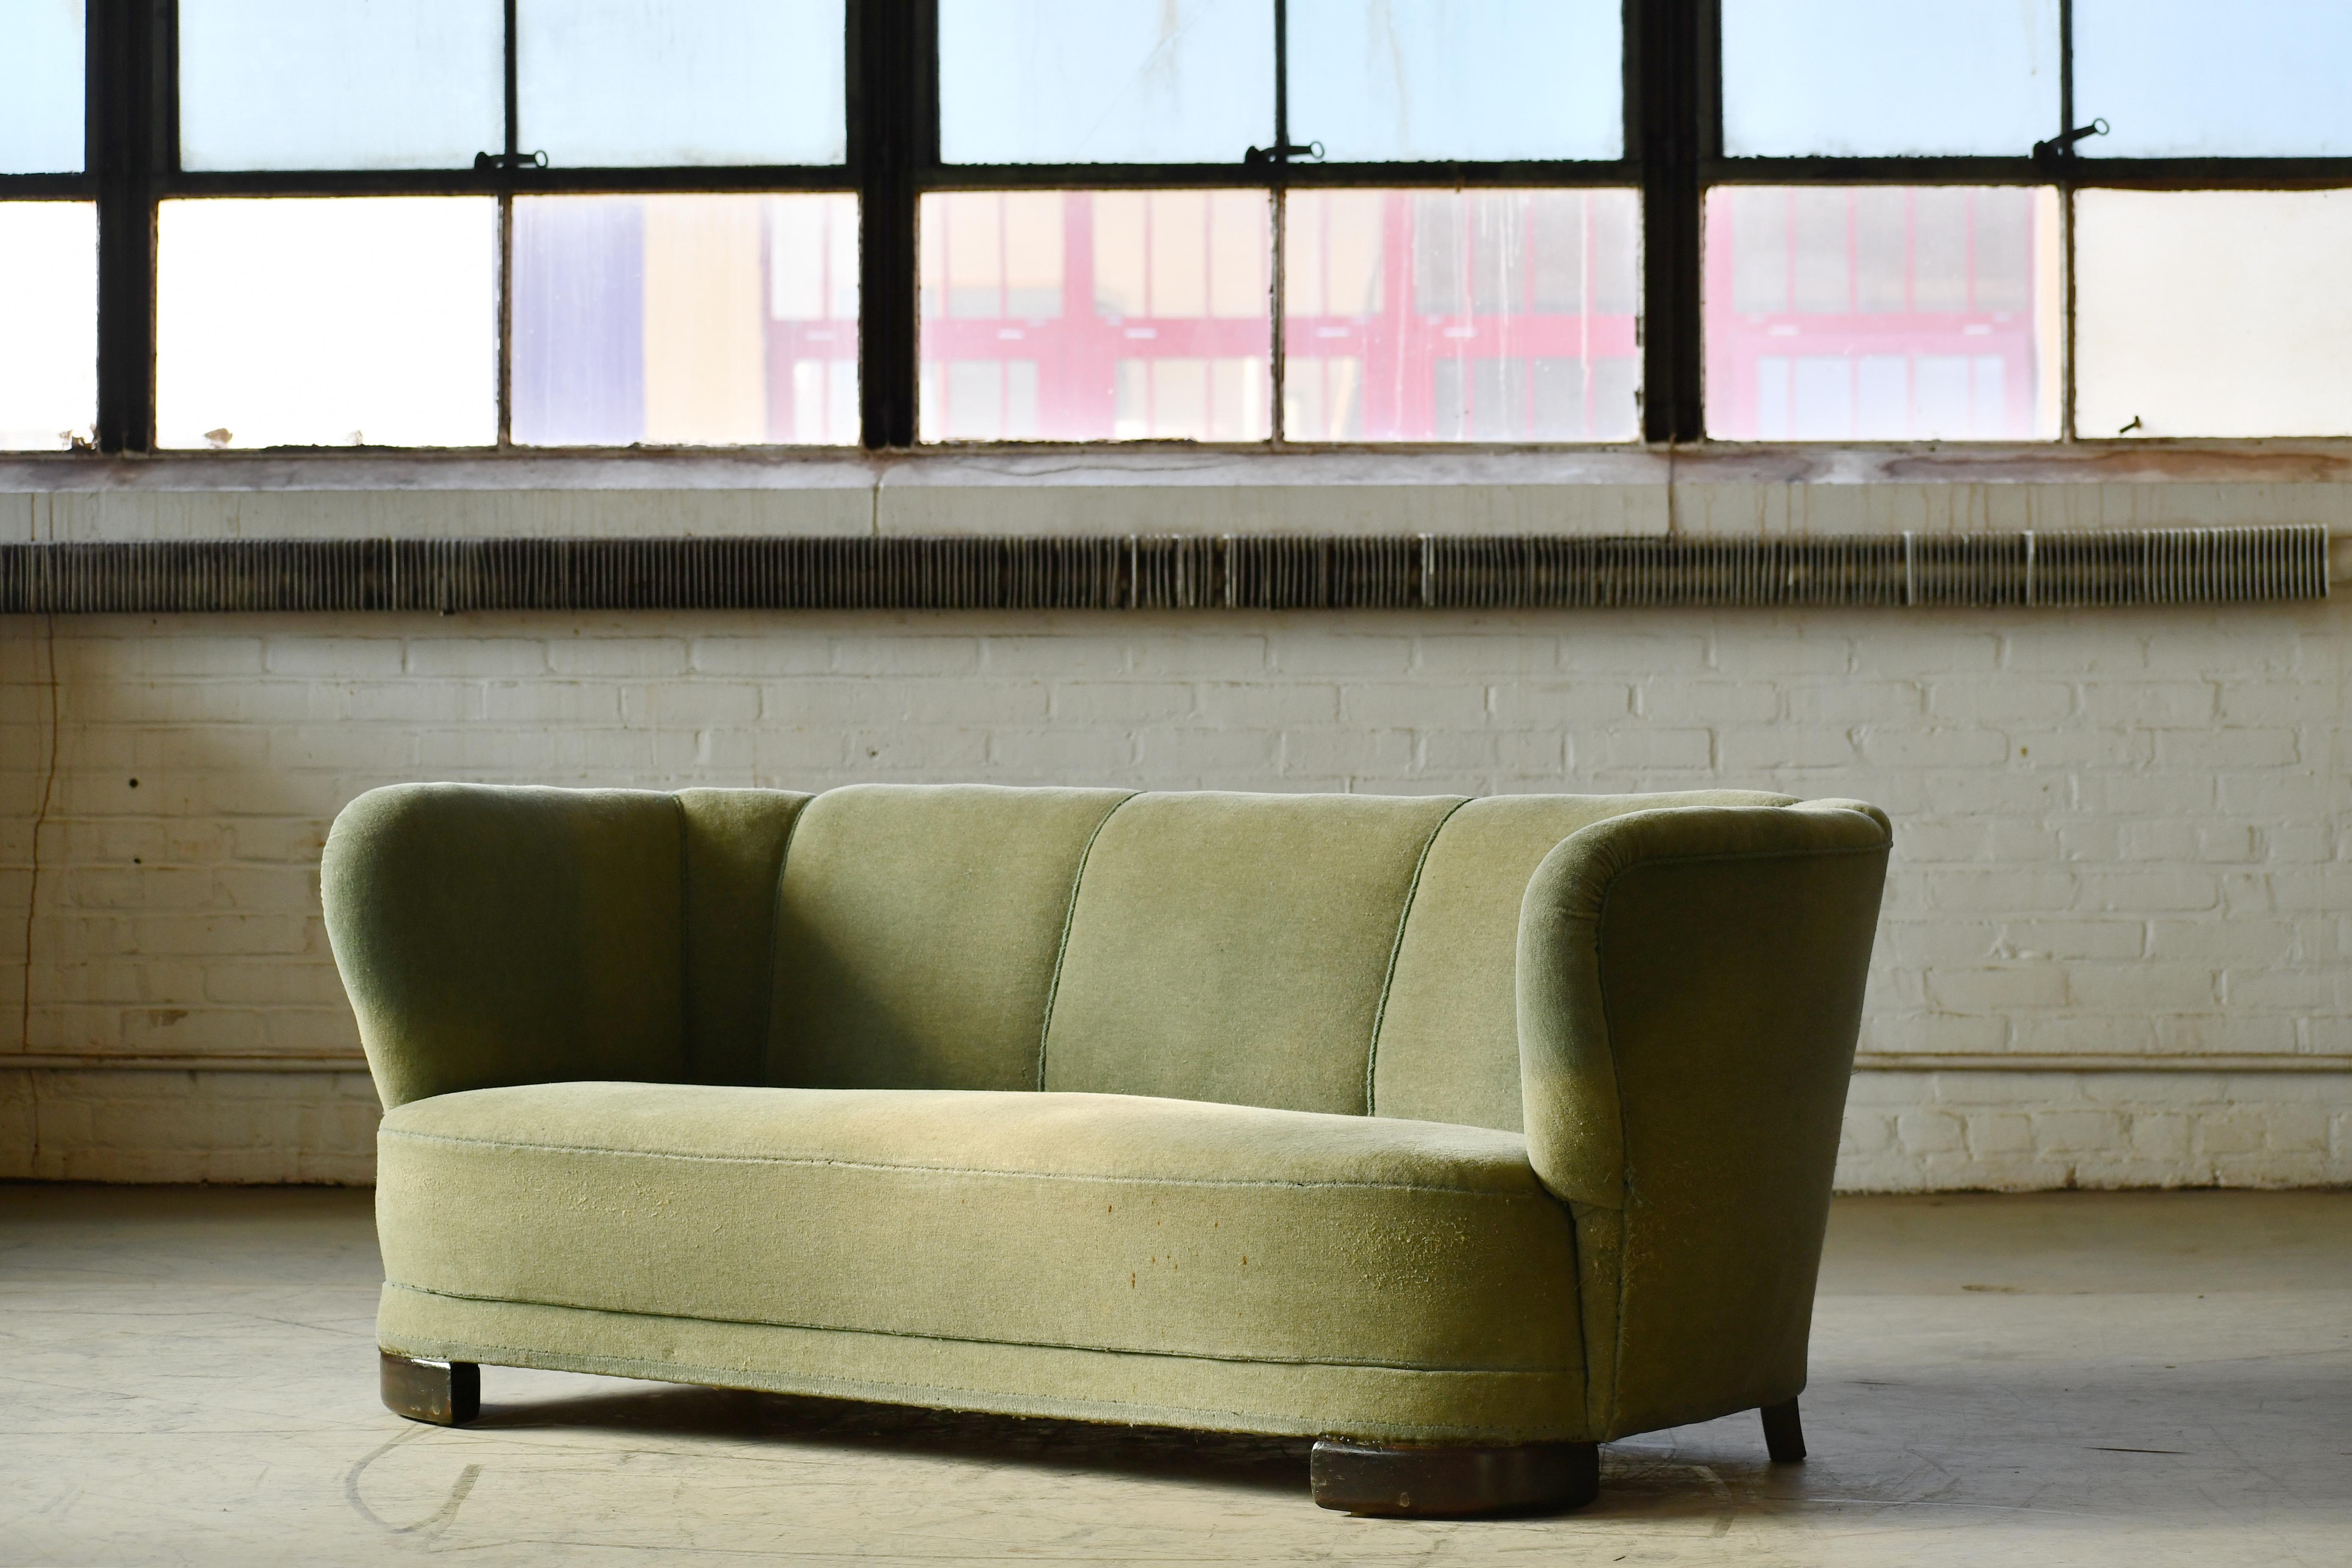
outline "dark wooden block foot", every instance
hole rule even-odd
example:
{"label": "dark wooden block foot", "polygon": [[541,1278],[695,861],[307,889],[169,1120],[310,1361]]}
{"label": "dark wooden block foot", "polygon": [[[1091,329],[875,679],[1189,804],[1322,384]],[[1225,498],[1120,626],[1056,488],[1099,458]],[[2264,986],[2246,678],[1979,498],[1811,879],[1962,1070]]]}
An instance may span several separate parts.
{"label": "dark wooden block foot", "polygon": [[1392,1447],[1327,1438],[1316,1442],[1310,1458],[1310,1490],[1318,1505],[1357,1514],[1396,1517],[1452,1517],[1511,1511],[1565,1510],[1591,1502],[1598,1491],[1598,1450],[1594,1444],[1548,1444],[1492,1447]]}
{"label": "dark wooden block foot", "polygon": [[1797,1399],[1792,1398],[1779,1405],[1762,1407],[1759,1412],[1770,1459],[1776,1463],[1801,1463],[1807,1457]]}
{"label": "dark wooden block foot", "polygon": [[381,1351],[381,1393],[383,1405],[396,1415],[423,1423],[455,1426],[472,1421],[479,1415],[480,1368],[475,1363],[415,1359]]}

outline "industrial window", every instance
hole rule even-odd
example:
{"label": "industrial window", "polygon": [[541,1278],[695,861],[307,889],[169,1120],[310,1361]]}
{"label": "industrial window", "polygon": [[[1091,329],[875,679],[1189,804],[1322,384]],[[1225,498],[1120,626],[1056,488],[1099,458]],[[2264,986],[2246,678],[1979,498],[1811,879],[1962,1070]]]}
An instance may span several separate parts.
{"label": "industrial window", "polygon": [[2352,6],[2315,0],[0,0],[12,89],[0,99],[0,447],[123,450],[330,447],[561,449],[1150,441],[1243,445],[2105,439],[2352,434],[2352,311],[2335,279],[2352,242]]}

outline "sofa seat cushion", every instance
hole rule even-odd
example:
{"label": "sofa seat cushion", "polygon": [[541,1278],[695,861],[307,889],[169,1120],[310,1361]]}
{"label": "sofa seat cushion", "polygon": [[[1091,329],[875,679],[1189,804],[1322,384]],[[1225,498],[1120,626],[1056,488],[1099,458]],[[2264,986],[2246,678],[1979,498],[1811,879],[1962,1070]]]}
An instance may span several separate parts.
{"label": "sofa seat cushion", "polygon": [[1538,1372],[1582,1379],[1570,1216],[1534,1178],[1519,1135],[1486,1129],[1120,1095],[749,1088],[572,1081],[453,1093],[400,1106],[383,1123],[377,1212],[388,1284],[394,1291],[685,1319],[1146,1354],[1436,1371]]}

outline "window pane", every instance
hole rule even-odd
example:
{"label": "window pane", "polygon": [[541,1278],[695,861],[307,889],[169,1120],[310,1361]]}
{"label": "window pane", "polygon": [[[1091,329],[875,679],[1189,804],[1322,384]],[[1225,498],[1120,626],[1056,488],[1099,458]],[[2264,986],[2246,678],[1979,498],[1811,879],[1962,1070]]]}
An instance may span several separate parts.
{"label": "window pane", "polygon": [[2257,0],[2224,7],[2201,0],[2074,0],[2077,120],[2106,119],[2111,132],[2077,144],[2086,156],[2343,155],[2352,153],[2352,96],[2345,89],[2352,71],[2352,8],[2339,0]]}
{"label": "window pane", "polygon": [[496,0],[378,0],[324,5],[318,0],[181,0],[179,27],[182,163],[187,169],[375,169],[470,166],[478,153],[503,148],[503,17]]}
{"label": "window pane", "polygon": [[849,444],[857,441],[857,199],[848,195],[520,197],[515,204],[512,437],[520,444],[579,445],[775,443]]}
{"label": "window pane", "polygon": [[1724,148],[1733,156],[1873,155],[2023,155],[2059,126],[2061,57],[2056,0],[1723,0]]}
{"label": "window pane", "polygon": [[1293,191],[1286,199],[1286,437],[1299,441],[1622,441],[1638,434],[1639,196],[1629,190]]}
{"label": "window pane", "polygon": [[0,174],[80,172],[84,167],[84,37],[86,0],[0,0],[0,39],[5,39],[10,83],[0,94]]}
{"label": "window pane", "polygon": [[1265,439],[1270,436],[1270,217],[1265,191],[1173,191],[965,193],[925,195],[921,210],[921,434],[924,440]]}
{"label": "window pane", "polygon": [[160,443],[168,447],[294,445],[450,446],[490,444],[496,437],[495,337],[496,204],[488,198],[286,198],[163,202],[159,214],[157,393]]}
{"label": "window pane", "polygon": [[2346,257],[2352,256],[2352,192],[2144,192],[2087,189],[2077,194],[2077,430],[2083,436],[2293,437],[2352,435],[2352,298],[2343,287]]}
{"label": "window pane", "polygon": [[95,206],[85,203],[0,202],[0,449],[58,449],[91,437],[96,406],[97,269]]}
{"label": "window pane", "polygon": [[1321,142],[1334,162],[1613,158],[1623,153],[1622,0],[1490,0],[1470,6],[1454,0],[1293,0],[1288,8],[1291,131],[1294,142]]}
{"label": "window pane", "polygon": [[1241,162],[1247,148],[1273,141],[1273,25],[1270,0],[939,0],[942,158],[950,163]]}
{"label": "window pane", "polygon": [[1705,255],[1707,428],[1715,437],[1738,440],[2048,439],[2057,433],[2060,273],[2056,195],[2044,187],[1732,186],[1712,189],[1706,202]]}
{"label": "window pane", "polygon": [[518,12],[519,143],[560,166],[838,163],[845,158],[845,16],[842,0],[522,0]]}

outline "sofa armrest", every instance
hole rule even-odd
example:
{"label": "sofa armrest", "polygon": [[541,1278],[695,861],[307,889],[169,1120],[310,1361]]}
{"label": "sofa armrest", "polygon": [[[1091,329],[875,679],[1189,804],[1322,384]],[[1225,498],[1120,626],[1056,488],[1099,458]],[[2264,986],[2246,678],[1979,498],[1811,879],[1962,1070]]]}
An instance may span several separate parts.
{"label": "sofa armrest", "polygon": [[1576,1212],[1595,1421],[1612,1433],[1648,1429],[1786,1400],[1801,1389],[1812,1296],[1890,839],[1886,817],[1859,802],[1824,801],[1787,807],[1690,807],[1633,813],[1588,826],[1556,847],[1533,875],[1521,911],[1517,974],[1522,1089],[1530,1159],[1540,1179]]}
{"label": "sofa armrest", "polygon": [[376,789],[356,799],[336,818],[324,852],[321,879],[328,932],[385,1108],[458,1089],[569,1079],[673,1079],[685,1077],[681,814],[674,796],[643,793],[421,784]]}

